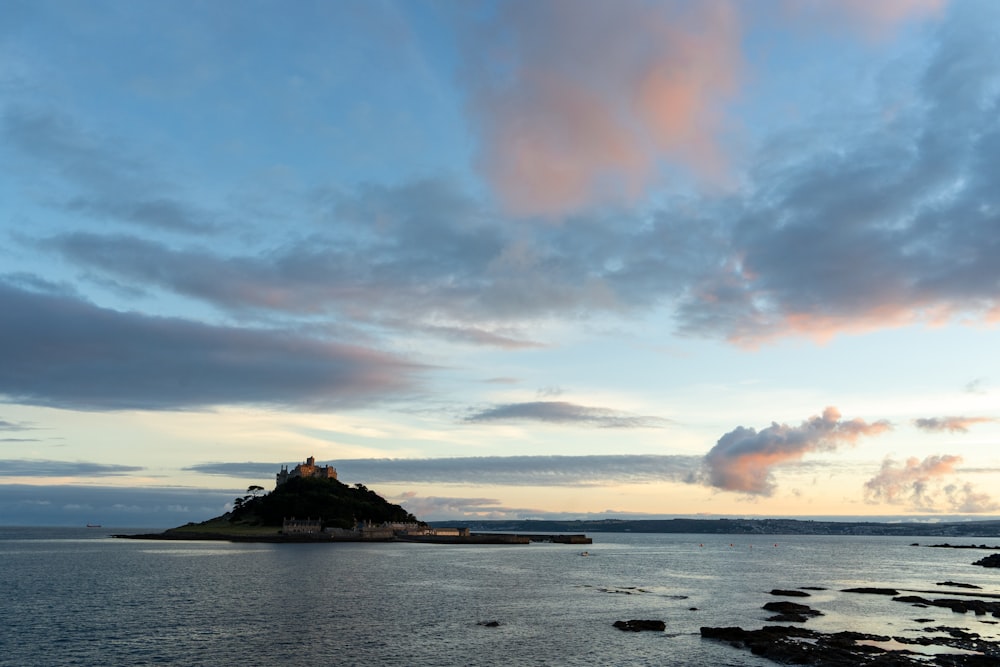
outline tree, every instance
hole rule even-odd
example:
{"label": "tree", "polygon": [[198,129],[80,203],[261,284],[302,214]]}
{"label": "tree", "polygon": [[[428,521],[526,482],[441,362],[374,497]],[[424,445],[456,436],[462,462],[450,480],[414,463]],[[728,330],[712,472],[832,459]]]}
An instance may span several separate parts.
{"label": "tree", "polygon": [[264,491],[264,487],[257,485],[249,486],[247,491],[253,498],[257,498],[260,492]]}

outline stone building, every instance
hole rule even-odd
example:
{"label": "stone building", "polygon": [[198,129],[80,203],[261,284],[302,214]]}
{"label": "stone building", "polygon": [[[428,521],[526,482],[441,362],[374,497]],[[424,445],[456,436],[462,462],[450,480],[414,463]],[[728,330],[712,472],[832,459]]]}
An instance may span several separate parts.
{"label": "stone building", "polygon": [[285,465],[276,475],[276,487],[281,485],[288,481],[288,479],[296,477],[309,477],[316,478],[337,479],[337,472],[335,468],[329,465],[317,467],[314,456],[309,456],[305,463],[298,464],[290,472]]}
{"label": "stone building", "polygon": [[281,532],[286,535],[293,534],[300,534],[319,533],[323,531],[322,519],[297,519],[293,518],[284,518]]}

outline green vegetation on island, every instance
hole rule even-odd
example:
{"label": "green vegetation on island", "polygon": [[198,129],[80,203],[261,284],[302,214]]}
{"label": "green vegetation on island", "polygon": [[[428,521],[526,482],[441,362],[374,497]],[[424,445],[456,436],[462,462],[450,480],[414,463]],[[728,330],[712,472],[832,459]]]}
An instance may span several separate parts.
{"label": "green vegetation on island", "polygon": [[225,514],[201,523],[192,523],[169,530],[165,533],[195,533],[239,536],[278,535],[286,518],[321,520],[323,528],[352,529],[360,522],[382,523],[389,522],[417,523],[417,519],[402,507],[389,502],[360,483],[350,486],[331,478],[292,477],[269,493],[261,494],[263,487],[250,486],[246,495],[235,500],[233,509]]}
{"label": "green vegetation on island", "polygon": [[299,477],[293,477],[266,495],[249,495],[237,500],[230,514],[230,522],[281,527],[284,518],[321,519],[325,528],[353,528],[360,520],[375,523],[392,522],[417,522],[416,518],[400,506],[389,502],[360,483],[349,486],[335,479]]}

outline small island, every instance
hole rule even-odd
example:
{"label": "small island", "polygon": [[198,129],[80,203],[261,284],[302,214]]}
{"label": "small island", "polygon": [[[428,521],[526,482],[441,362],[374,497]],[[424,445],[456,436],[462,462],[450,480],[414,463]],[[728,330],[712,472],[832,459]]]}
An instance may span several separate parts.
{"label": "small island", "polygon": [[168,540],[218,540],[240,542],[377,542],[400,541],[457,544],[524,544],[543,541],[571,544],[589,544],[593,541],[584,535],[487,533],[472,533],[465,527],[433,527],[419,520],[401,506],[389,502],[359,482],[351,486],[338,481],[335,467],[318,465],[311,455],[306,461],[289,470],[284,466],[278,471],[274,490],[266,494],[261,486],[251,485],[244,496],[235,499],[232,511],[200,523],[190,523],[158,533],[114,535],[118,538]]}

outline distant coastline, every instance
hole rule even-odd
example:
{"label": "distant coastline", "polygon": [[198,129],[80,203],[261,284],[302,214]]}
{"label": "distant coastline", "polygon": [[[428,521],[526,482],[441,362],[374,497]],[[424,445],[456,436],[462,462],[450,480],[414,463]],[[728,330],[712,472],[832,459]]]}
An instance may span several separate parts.
{"label": "distant coastline", "polygon": [[[635,520],[619,519],[566,521],[560,520],[485,520],[464,522],[471,530],[497,532],[555,532],[569,533],[580,532],[595,533],[606,532],[724,534],[797,535],[909,536],[918,537],[1000,537],[1000,520],[931,523],[915,522],[888,523],[882,522],[809,520],[801,519],[730,519],[726,518],[712,519],[675,518]],[[447,525],[447,522],[427,522],[431,525]]]}

